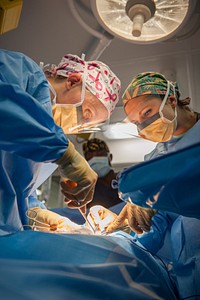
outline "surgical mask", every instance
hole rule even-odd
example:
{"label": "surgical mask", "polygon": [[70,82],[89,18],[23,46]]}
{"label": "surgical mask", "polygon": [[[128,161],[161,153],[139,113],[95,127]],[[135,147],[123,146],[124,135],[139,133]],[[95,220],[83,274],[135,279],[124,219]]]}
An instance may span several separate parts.
{"label": "surgical mask", "polygon": [[[176,128],[177,124],[177,113],[176,108],[175,106],[174,113],[174,119],[170,120],[165,117],[164,116],[162,111],[167,100],[169,94],[170,84],[172,84],[168,81],[167,91],[157,114],[154,115],[146,121],[142,123],[135,123],[137,126],[139,135],[143,138],[146,139],[150,140],[154,142],[165,142],[171,139]],[[174,91],[174,96],[175,94],[175,89]]]}
{"label": "surgical mask", "polygon": [[103,177],[108,174],[111,169],[112,169],[110,165],[109,166],[109,161],[107,156],[95,156],[89,160],[88,163],[93,170],[97,173],[99,177]]}
{"label": "surgical mask", "polygon": [[70,134],[70,128],[76,127],[77,125],[77,115],[76,106],[72,105],[62,104],[57,104],[56,101],[56,93],[50,82],[48,84],[51,91],[54,96],[54,97],[52,101],[52,112],[55,123],[62,128],[65,134]]}
{"label": "surgical mask", "polygon": [[[78,129],[76,130],[78,122],[77,119],[77,111],[75,106],[69,105],[68,106],[66,105],[63,106],[53,105],[52,108],[53,117],[56,124],[62,128],[65,134],[76,134],[78,133]],[[75,130],[71,131],[71,128],[75,128]]]}

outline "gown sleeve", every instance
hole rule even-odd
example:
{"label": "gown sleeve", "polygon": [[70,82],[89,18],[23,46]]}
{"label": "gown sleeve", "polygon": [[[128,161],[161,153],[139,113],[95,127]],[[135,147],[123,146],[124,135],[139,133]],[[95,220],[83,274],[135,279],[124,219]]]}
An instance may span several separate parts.
{"label": "gown sleeve", "polygon": [[50,95],[47,81],[42,71],[36,63],[21,54],[15,54],[15,57],[0,51],[0,132],[1,150],[16,154],[23,157],[39,162],[53,162],[60,158],[64,153],[68,145],[68,141],[64,133],[60,127],[56,125],[53,119],[51,109]]}

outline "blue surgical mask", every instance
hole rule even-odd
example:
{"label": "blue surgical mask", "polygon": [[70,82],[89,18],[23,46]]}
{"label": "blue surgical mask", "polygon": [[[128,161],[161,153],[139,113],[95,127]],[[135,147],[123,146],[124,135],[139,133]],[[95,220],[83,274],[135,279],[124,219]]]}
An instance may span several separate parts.
{"label": "blue surgical mask", "polygon": [[91,168],[97,173],[99,177],[103,177],[108,174],[111,169],[112,169],[110,165],[109,166],[109,161],[107,156],[95,156],[88,161],[88,162]]}

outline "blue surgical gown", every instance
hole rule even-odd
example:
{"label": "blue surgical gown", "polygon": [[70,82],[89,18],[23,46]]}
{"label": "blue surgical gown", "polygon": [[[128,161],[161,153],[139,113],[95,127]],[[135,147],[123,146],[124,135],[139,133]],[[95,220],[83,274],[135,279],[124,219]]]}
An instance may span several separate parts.
{"label": "blue surgical gown", "polygon": [[[0,172],[1,176],[0,185],[0,233],[3,231],[14,231],[19,229],[26,221],[25,213],[27,209],[27,199],[35,190],[40,171],[44,166],[48,165],[47,175],[42,179],[44,180],[52,173],[55,168],[52,163],[61,157],[64,153],[68,145],[68,141],[61,128],[55,124],[52,115],[50,93],[48,86],[48,82],[43,72],[35,62],[22,53],[0,50],[0,139],[1,143],[0,148]],[[40,178],[40,184],[42,183]]]}
{"label": "blue surgical gown", "polygon": [[[145,158],[152,159],[158,157],[160,157],[164,154],[172,153],[176,152],[179,157],[180,155],[180,163],[178,157],[176,162],[174,162],[171,169],[171,173],[173,172],[173,168],[176,168],[177,173],[176,177],[171,180],[170,179],[170,175],[172,178],[172,174],[167,174],[169,179],[166,183],[164,188],[160,194],[158,201],[154,206],[154,208],[168,210],[181,214],[186,216],[193,217],[200,219],[200,215],[199,202],[200,198],[199,196],[200,190],[199,181],[198,179],[200,175],[200,155],[200,147],[199,149],[200,141],[200,119],[196,124],[181,137],[177,138],[175,137],[170,141],[166,143],[159,143],[154,151]],[[170,160],[168,162],[170,165]]]}
{"label": "blue surgical gown", "polygon": [[[149,207],[146,203],[149,196],[154,195],[161,190],[158,200],[153,206],[153,208],[175,212],[187,216],[200,218],[199,205],[199,200],[198,196],[200,191],[198,182],[200,162],[199,151],[200,153],[200,120],[196,124],[181,137],[177,138],[174,137],[171,141],[157,144],[156,148],[150,154],[146,156],[147,161],[132,167],[121,172],[118,182],[119,189],[122,193],[121,197],[126,201],[131,199],[131,201],[141,206]],[[191,201],[187,201],[189,197]]]}

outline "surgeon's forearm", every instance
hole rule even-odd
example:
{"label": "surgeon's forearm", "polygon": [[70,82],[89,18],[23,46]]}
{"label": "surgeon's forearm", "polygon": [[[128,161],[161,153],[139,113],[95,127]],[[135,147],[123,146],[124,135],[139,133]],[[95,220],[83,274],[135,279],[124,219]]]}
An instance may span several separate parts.
{"label": "surgeon's forearm", "polygon": [[0,82],[1,95],[0,96],[0,133],[1,149],[35,161],[42,162],[40,161],[49,162],[55,161],[62,157],[68,145],[68,141],[61,128],[56,125],[53,119],[39,102],[37,101],[31,96],[17,86],[11,86],[5,83]]}

